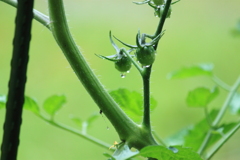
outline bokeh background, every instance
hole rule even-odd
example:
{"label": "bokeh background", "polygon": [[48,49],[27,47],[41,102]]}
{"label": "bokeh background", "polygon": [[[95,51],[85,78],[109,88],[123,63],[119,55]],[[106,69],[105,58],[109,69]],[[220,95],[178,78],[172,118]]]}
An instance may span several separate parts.
{"label": "bokeh background", "polygon": [[[154,129],[162,138],[166,138],[181,129],[197,122],[204,117],[203,110],[198,108],[194,109],[186,107],[185,98],[188,91],[200,86],[214,87],[214,83],[206,77],[199,77],[183,80],[167,80],[166,76],[169,72],[182,67],[209,61],[215,65],[214,73],[231,86],[240,73],[240,37],[232,35],[231,30],[235,28],[240,18],[240,0],[183,0],[173,6],[173,11],[170,19],[167,19],[165,27],[166,32],[160,43],[156,62],[153,67],[151,82],[151,90],[152,94],[158,102],[158,106],[152,114],[152,122]],[[153,10],[146,5],[138,6],[133,4],[131,0],[99,0],[65,1],[66,13],[71,31],[81,50],[95,72],[108,90],[117,89],[121,87],[140,92],[142,91],[141,79],[134,67],[125,79],[120,78],[120,73],[115,70],[112,63],[98,58],[94,54],[110,55],[115,53],[108,39],[109,30],[120,39],[130,44],[134,44],[138,28],[143,33],[154,34],[159,19],[154,17]],[[84,120],[94,112],[99,112],[98,108],[87,94],[67,62],[64,56],[47,29],[36,21],[33,21],[33,25],[26,95],[36,98],[41,106],[46,98],[54,94],[65,94],[68,102],[58,113],[56,119],[65,124],[76,127],[68,116],[73,115],[80,117]],[[25,110],[23,114],[23,122],[21,132],[21,139],[18,157],[19,160],[52,160],[107,159],[101,154],[108,151],[74,135],[54,127],[41,120],[31,113]],[[12,40],[14,32],[14,22],[16,9],[0,1],[0,94],[7,94],[7,87],[10,70],[10,63],[12,48]],[[120,140],[110,123],[100,116],[88,133],[111,144]],[[217,152],[213,160],[233,160],[240,159],[240,130]],[[48,15],[47,0],[35,1],[35,8]],[[212,103],[211,107],[219,108],[226,97],[226,92],[222,90],[219,98]],[[0,112],[0,124],[3,125],[5,112],[3,108]],[[0,129],[0,136],[2,139],[2,129]]]}

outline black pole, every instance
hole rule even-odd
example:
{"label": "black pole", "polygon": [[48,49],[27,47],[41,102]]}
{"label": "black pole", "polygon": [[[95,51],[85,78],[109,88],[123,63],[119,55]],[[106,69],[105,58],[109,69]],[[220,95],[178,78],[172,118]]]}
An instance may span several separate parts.
{"label": "black pole", "polygon": [[13,41],[13,50],[11,64],[11,69],[10,78],[8,86],[9,88],[8,93],[8,97],[6,105],[6,112],[4,126],[4,132],[2,141],[1,152],[1,160],[17,160],[17,154],[19,142],[20,129],[22,121],[22,110],[24,102],[24,95],[26,79],[28,59],[29,59],[29,55],[28,55],[31,36],[31,29],[33,14],[33,0],[18,0],[17,14],[15,21],[15,33]]}

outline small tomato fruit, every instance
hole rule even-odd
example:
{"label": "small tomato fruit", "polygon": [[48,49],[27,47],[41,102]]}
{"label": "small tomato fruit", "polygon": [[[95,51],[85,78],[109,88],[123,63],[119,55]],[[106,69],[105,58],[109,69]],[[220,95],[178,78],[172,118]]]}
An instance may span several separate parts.
{"label": "small tomato fruit", "polygon": [[141,48],[138,48],[136,51],[136,55],[137,59],[143,66],[147,66],[153,64],[153,63],[155,60],[155,53],[156,53],[154,48],[152,47],[154,46],[145,46]]}
{"label": "small tomato fruit", "polygon": [[123,57],[122,56],[120,60],[119,58],[119,60],[115,62],[115,67],[118,71],[122,72],[126,72],[130,70],[132,62],[131,61],[128,57],[124,56]]}

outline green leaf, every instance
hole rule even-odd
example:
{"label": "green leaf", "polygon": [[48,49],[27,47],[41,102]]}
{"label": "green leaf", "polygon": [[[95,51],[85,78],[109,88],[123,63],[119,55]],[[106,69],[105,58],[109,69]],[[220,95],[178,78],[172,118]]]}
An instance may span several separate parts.
{"label": "green leaf", "polygon": [[219,89],[216,87],[215,87],[211,90],[207,88],[203,87],[201,87],[194,89],[195,90],[189,92],[186,100],[188,106],[191,107],[206,107],[219,93]]}
{"label": "green leaf", "polygon": [[0,95],[0,109],[5,108],[6,104],[6,102],[7,100],[5,95]]}
{"label": "green leaf", "polygon": [[38,115],[39,115],[39,107],[37,103],[33,98],[26,96],[25,95],[24,106],[23,105],[24,109],[28,110]]}
{"label": "green leaf", "polygon": [[169,148],[169,149],[162,146],[148,146],[144,148],[140,151],[141,156],[148,157],[159,159],[157,160],[202,160],[201,157],[195,152],[191,150],[193,149],[188,148],[184,148],[180,146],[174,146]]}
{"label": "green leaf", "polygon": [[80,118],[73,116],[70,117],[70,118],[78,127],[82,128],[82,124],[83,122]]}
{"label": "green leaf", "polygon": [[55,115],[56,111],[58,111],[66,102],[66,97],[63,95],[54,95],[46,99],[43,105],[44,110],[50,115],[53,117]]}
{"label": "green leaf", "polygon": [[169,145],[167,146],[179,145],[183,145],[184,143],[184,137],[188,134],[189,130],[190,129],[193,127],[188,127],[183,129],[182,129],[176,133],[170,136],[163,141],[167,144]]}
{"label": "green leaf", "polygon": [[107,160],[115,160],[114,156],[113,158],[109,153],[104,153],[102,154],[110,159]]}
{"label": "green leaf", "polygon": [[[142,94],[139,93],[134,91],[130,91],[127,89],[119,88],[121,89],[111,91],[110,94],[120,106],[134,121],[139,122],[141,119],[143,114],[142,109],[143,111],[143,105]],[[155,107],[156,109],[157,104],[156,100],[152,97],[151,98],[151,109],[152,111]]]}
{"label": "green leaf", "polygon": [[232,130],[237,124],[238,126],[238,123],[230,123],[228,124],[224,124],[219,127],[214,131],[212,132],[212,136],[207,146],[209,147],[209,146],[213,145],[221,139],[226,137],[224,136],[229,133],[228,132]]}
{"label": "green leaf", "polygon": [[200,64],[198,65],[191,66],[189,67],[185,67],[183,68],[169,73],[167,76],[168,79],[187,78],[197,76],[203,75],[207,76],[211,76],[212,75],[213,67],[214,67],[213,64]]}
{"label": "green leaf", "polygon": [[230,103],[230,104],[229,108],[231,113],[234,114],[239,114],[240,116],[240,94],[239,93],[235,93],[235,94],[232,99]]}
{"label": "green leaf", "polygon": [[138,156],[139,151],[134,151],[134,152],[130,150],[128,145],[124,144],[120,144],[122,145],[118,145],[117,149],[114,153],[113,156],[115,159],[116,160],[125,160],[136,156],[137,154]]}
{"label": "green leaf", "polygon": [[88,128],[92,126],[93,122],[98,118],[100,114],[99,113],[95,113],[93,114],[89,117],[88,118],[86,121],[88,125]]}
{"label": "green leaf", "polygon": [[[197,151],[201,145],[205,137],[205,136],[210,128],[208,121],[207,121],[205,117],[204,119],[199,122],[196,124],[190,129],[189,129],[188,133],[184,138],[184,146],[189,147],[190,147],[195,151]],[[218,111],[219,110],[212,110],[210,114],[208,115],[209,119],[211,119],[213,121],[217,115]]]}

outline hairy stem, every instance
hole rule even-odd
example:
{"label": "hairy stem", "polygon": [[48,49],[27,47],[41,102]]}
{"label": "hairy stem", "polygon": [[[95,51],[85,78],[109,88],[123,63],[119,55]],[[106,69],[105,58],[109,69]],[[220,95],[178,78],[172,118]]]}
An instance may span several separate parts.
{"label": "hairy stem", "polygon": [[133,129],[137,129],[138,127],[121,109],[104,88],[95,75],[80,52],[71,35],[68,27],[64,11],[63,4],[62,0],[49,0],[49,12],[51,23],[51,29],[54,37],[59,46],[62,50],[69,63],[79,79],[82,83],[85,88],[99,107],[108,118],[111,122],[117,131],[119,135],[122,140],[126,140],[129,135]]}
{"label": "hairy stem", "polygon": [[19,142],[19,138],[21,125],[22,121],[22,110],[24,102],[24,96],[26,80],[28,60],[29,60],[29,48],[31,36],[31,32],[33,13],[32,15],[33,4],[33,0],[21,0],[18,5],[16,18],[15,21],[16,26],[14,38],[13,43],[13,47],[14,45],[11,63],[11,72],[10,76],[9,85],[8,97],[6,105],[6,112],[4,126],[4,131],[1,149],[1,160],[13,160],[17,159],[17,154]]}
{"label": "hairy stem", "polygon": [[[149,67],[144,69],[141,74],[142,74],[143,83],[143,87],[144,103],[144,112],[142,125],[148,129],[150,131],[151,131],[150,116],[150,81],[150,77],[151,73],[152,65]],[[171,4],[172,0],[167,0],[167,1],[164,8],[163,14],[159,22],[159,24],[155,33],[154,37],[158,36],[162,31],[165,21],[166,17],[167,19],[167,14]],[[157,50],[158,45],[158,41],[154,46],[154,49]]]}
{"label": "hairy stem", "polygon": [[144,68],[144,71],[142,75],[143,83],[143,89],[144,105],[144,112],[142,125],[150,132],[151,131],[150,116],[150,83],[151,67],[153,66],[151,66],[147,68]]}
{"label": "hairy stem", "polygon": [[72,37],[69,30],[66,19],[64,11],[63,4],[62,0],[49,0],[49,9],[51,24],[51,29],[54,37],[56,41],[62,50],[69,63],[79,79],[92,98],[106,116],[110,121],[116,130],[120,138],[124,142],[128,142],[129,145],[138,149],[140,149],[148,145],[156,145],[156,143],[151,136],[146,136],[149,134],[142,131],[142,127],[140,127],[127,116],[118,105],[112,98],[99,81],[89,66],[79,50]]}

